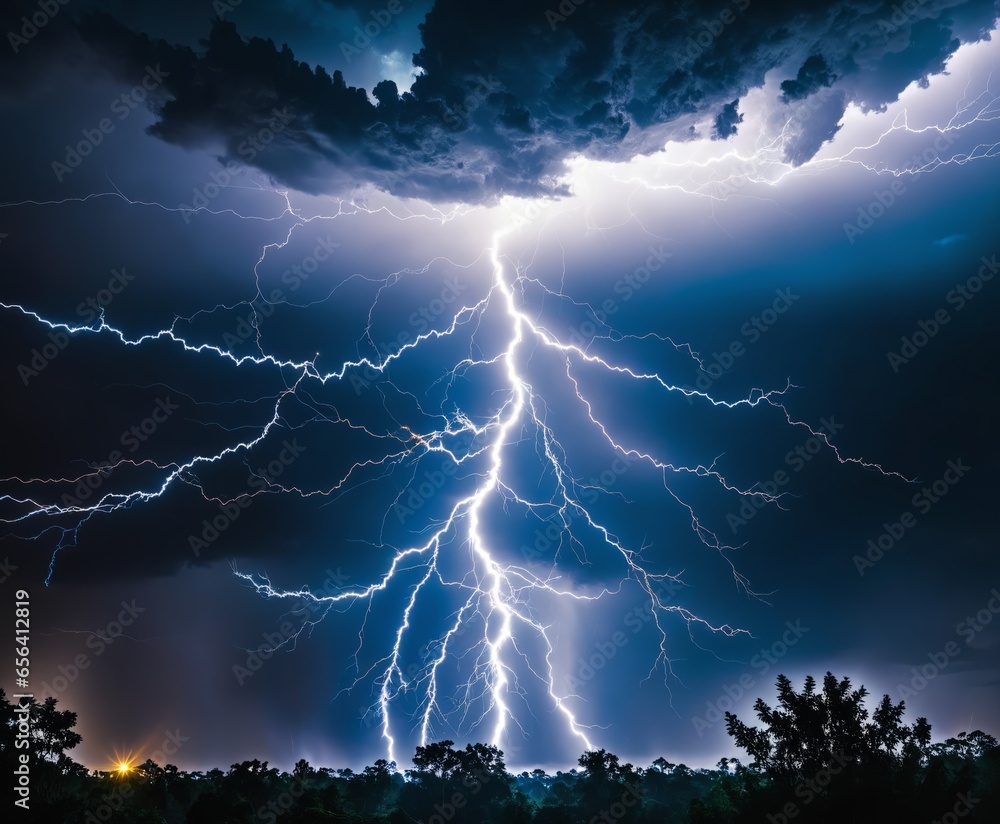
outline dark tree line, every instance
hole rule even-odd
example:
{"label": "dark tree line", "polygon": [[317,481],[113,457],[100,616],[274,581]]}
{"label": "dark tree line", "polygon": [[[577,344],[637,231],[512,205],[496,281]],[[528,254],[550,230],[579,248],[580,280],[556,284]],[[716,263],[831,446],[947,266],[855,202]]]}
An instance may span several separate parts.
{"label": "dark tree line", "polygon": [[0,761],[8,777],[22,752],[29,752],[32,781],[31,811],[18,811],[17,819],[55,824],[185,824],[545,824],[711,824],[906,821],[1000,822],[1000,747],[994,737],[978,730],[933,744],[927,719],[903,723],[904,705],[885,696],[870,713],[865,704],[866,690],[827,673],[820,688],[810,676],[799,693],[784,675],[777,678],[778,703],[772,708],[760,698],[753,707],[760,726],[751,726],[728,712],[727,732],[751,760],[722,759],[714,769],[696,769],[658,759],[645,769],[635,767],[603,749],[582,754],[575,769],[550,775],[541,770],[511,774],[501,749],[473,743],[460,750],[448,739],[417,748],[411,769],[400,772],[393,763],[380,760],[362,770],[316,768],[301,759],[289,774],[256,759],[205,772],[187,772],[149,760],[124,773],[89,772],[66,754],[80,742],[75,713],[57,710],[55,699],[30,704],[30,748],[17,748],[18,713],[0,689]]}

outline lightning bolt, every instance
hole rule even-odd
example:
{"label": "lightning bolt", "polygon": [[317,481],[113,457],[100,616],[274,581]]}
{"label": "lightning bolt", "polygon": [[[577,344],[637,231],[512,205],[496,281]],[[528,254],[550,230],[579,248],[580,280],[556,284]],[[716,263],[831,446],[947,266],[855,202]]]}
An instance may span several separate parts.
{"label": "lightning bolt", "polygon": [[[278,211],[267,215],[170,207],[130,199],[116,190],[52,203],[87,202],[98,197],[119,198],[135,208],[155,208],[184,216],[292,224],[279,240],[265,244],[253,269],[256,295],[250,300],[202,311],[206,314],[248,305],[253,312],[254,352],[248,353],[196,339],[187,329],[201,312],[144,335],[130,335],[101,316],[89,325],[49,319],[19,303],[0,303],[0,307],[68,336],[106,336],[129,348],[164,343],[192,356],[218,359],[238,369],[270,369],[285,379],[285,389],[263,401],[271,411],[264,423],[221,449],[174,462],[120,460],[105,468],[57,478],[4,478],[0,482],[17,490],[0,496],[7,511],[0,520],[30,539],[56,534],[47,583],[53,578],[57,553],[76,544],[82,528],[92,520],[159,499],[181,483],[197,489],[206,501],[221,504],[268,493],[331,497],[400,468],[416,470],[426,456],[448,457],[472,485],[412,545],[391,548],[383,570],[371,583],[317,593],[275,585],[266,574],[234,570],[234,574],[266,599],[303,600],[316,606],[321,617],[356,606],[364,611],[348,691],[368,684],[389,759],[396,760],[401,717],[418,728],[421,744],[432,740],[442,725],[454,721],[468,729],[488,728],[491,741],[499,747],[524,728],[519,711],[531,689],[541,689],[572,739],[592,750],[595,725],[582,719],[581,697],[562,690],[558,663],[558,628],[543,619],[553,605],[603,601],[636,586],[650,606],[660,648],[649,672],[672,676],[669,619],[680,621],[694,643],[696,630],[733,637],[749,631],[699,616],[672,597],[684,585],[682,574],[650,562],[646,546],[631,546],[588,502],[595,495],[616,495],[582,481],[572,469],[567,449],[550,419],[552,394],[571,402],[590,427],[593,440],[615,458],[639,464],[660,478],[667,496],[681,508],[699,542],[722,559],[739,589],[756,596],[731,559],[732,550],[699,517],[672,479],[698,477],[738,496],[761,496],[773,504],[781,498],[729,482],[715,463],[688,465],[660,455],[616,433],[585,386],[587,374],[641,385],[714,408],[770,411],[821,440],[839,462],[907,480],[876,463],[842,454],[826,433],[795,417],[784,404],[792,383],[729,400],[675,384],[659,372],[641,369],[612,354],[623,340],[651,339],[701,363],[693,349],[661,335],[629,336],[606,325],[585,344],[551,329],[539,307],[544,299],[593,310],[530,274],[531,264],[503,251],[516,226],[498,228],[484,254],[491,269],[490,285],[478,299],[462,304],[441,323],[387,353],[378,351],[372,321],[381,296],[405,278],[422,276],[437,260],[472,268],[440,257],[420,267],[395,271],[378,282],[362,341],[376,353],[346,360],[334,369],[319,368],[320,354],[308,359],[283,358],[267,350],[258,307],[266,304],[259,267],[309,223],[382,213],[399,221],[427,220],[443,224],[468,212],[403,212],[339,200],[335,214],[304,216],[287,191],[269,190],[279,201]],[[294,428],[285,409],[295,402],[312,411],[311,418],[382,444],[383,455],[357,461],[327,487],[315,488],[269,480],[263,489],[234,496],[209,493],[198,474],[211,465],[244,459],[276,433]],[[860,159],[894,134],[947,133],[1000,118],[995,98],[981,96],[959,105],[955,118],[942,125],[911,127],[904,114],[872,144],[797,169],[781,159],[793,124],[759,144],[754,154],[727,153],[721,158],[745,164],[738,173],[715,173],[720,159],[685,164],[693,185],[674,183],[664,187],[718,199],[718,186],[740,180],[773,186],[789,175],[814,173],[834,165],[857,164],[881,173],[918,174],[995,155],[997,142],[905,170]],[[392,388],[391,370],[436,343],[461,338],[469,353],[443,371],[444,395],[437,407],[426,411],[412,393],[397,391],[413,400],[424,421],[391,428],[359,423],[312,396],[312,388],[343,383],[359,373],[379,375]],[[494,513],[515,511],[560,528],[559,552],[542,573],[513,556],[509,539],[489,528]],[[159,479],[149,487],[100,494],[93,503],[55,503],[48,490],[123,468],[155,470]],[[583,566],[589,564],[587,541],[623,571],[597,587],[576,586],[563,569],[563,550]],[[453,388],[473,374],[499,377],[490,412],[474,414],[452,399]],[[443,592],[447,606],[437,608],[442,624],[416,667],[406,665],[419,614]],[[391,641],[371,662],[364,660],[371,615],[400,608]],[[517,476],[525,445],[533,448],[548,484],[547,495],[528,491]],[[553,389],[551,376],[532,372],[544,355],[564,384]],[[501,345],[492,344],[487,328],[503,329]],[[447,696],[447,685],[464,666],[457,690]],[[342,283],[321,299],[296,306],[303,308],[327,302]],[[45,203],[26,201],[3,206],[38,207]]]}

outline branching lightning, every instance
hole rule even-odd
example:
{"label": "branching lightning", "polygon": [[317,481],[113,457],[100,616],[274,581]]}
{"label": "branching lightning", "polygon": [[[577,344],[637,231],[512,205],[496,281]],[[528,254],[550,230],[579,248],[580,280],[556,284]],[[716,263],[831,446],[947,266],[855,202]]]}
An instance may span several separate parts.
{"label": "branching lightning", "polygon": [[[734,495],[780,498],[729,482],[714,463],[688,465],[654,453],[605,421],[580,375],[597,372],[608,379],[635,382],[715,408],[769,410],[824,442],[838,462],[902,478],[877,464],[842,454],[825,433],[796,418],[784,404],[791,384],[728,401],[677,384],[661,374],[600,353],[629,338],[608,327],[583,345],[548,327],[531,295],[586,308],[561,288],[550,288],[529,274],[529,266],[504,251],[512,226],[497,229],[486,251],[493,279],[485,294],[459,306],[434,328],[415,336],[393,352],[351,357],[334,369],[319,368],[320,357],[290,360],[272,353],[257,321],[252,355],[196,339],[185,329],[196,317],[177,318],[168,327],[132,336],[102,317],[89,325],[53,320],[21,304],[0,303],[0,307],[70,336],[104,336],[130,348],[164,342],[191,357],[216,358],[242,370],[274,370],[285,379],[285,389],[269,399],[270,419],[221,450],[170,463],[121,459],[112,466],[156,470],[160,477],[147,488],[102,493],[91,503],[59,504],[49,490],[90,477],[98,470],[63,478],[4,478],[1,483],[18,491],[0,496],[6,511],[2,520],[28,539],[56,535],[49,580],[59,552],[76,544],[89,521],[167,496],[180,483],[197,489],[206,500],[224,504],[236,498],[207,491],[198,474],[210,465],[245,459],[273,435],[288,429],[286,406],[296,401],[313,410],[314,419],[345,428],[351,437],[374,439],[387,446],[382,456],[358,461],[322,489],[270,481],[265,488],[239,497],[278,493],[305,497],[341,495],[365,480],[400,467],[416,467],[426,455],[446,456],[465,471],[474,488],[456,499],[443,519],[430,524],[412,545],[390,549],[383,572],[371,583],[323,593],[280,587],[262,573],[233,571],[265,598],[312,601],[322,616],[355,606],[364,611],[349,690],[368,685],[389,759],[397,759],[399,729],[408,724],[419,730],[421,744],[434,739],[446,724],[488,729],[492,743],[503,746],[522,725],[517,707],[530,688],[541,688],[570,736],[587,749],[594,748],[594,723],[582,719],[581,698],[560,688],[556,635],[544,617],[546,604],[587,602],[610,598],[629,586],[638,587],[650,605],[660,651],[650,670],[671,674],[668,619],[678,619],[688,629],[734,636],[748,631],[701,617],[664,594],[682,584],[681,574],[649,561],[647,549],[623,540],[586,500],[591,489],[574,474],[546,400],[553,392],[572,402],[591,426],[591,437],[612,455],[638,463],[660,476],[667,496],[683,510],[697,539],[726,563],[738,587],[752,594],[750,583],[735,568],[729,547],[706,525],[672,481],[683,476],[700,477]],[[922,173],[995,155],[999,142],[906,169],[871,163],[864,158],[892,135],[928,131],[941,135],[1000,118],[995,99],[981,96],[959,105],[955,118],[942,125],[912,129],[903,115],[872,144],[795,169],[781,159],[791,122],[776,137],[760,140],[754,156],[723,155],[743,163],[736,173],[718,159],[686,164],[690,184],[669,184],[690,193],[723,200],[729,187],[746,183],[775,185],[788,175],[814,173],[840,164],[857,164],[884,174]],[[468,354],[444,370],[445,400],[435,409],[419,411],[436,426],[401,425],[391,431],[353,420],[310,396],[310,387],[342,384],[361,372],[388,377],[391,370],[439,341],[468,340]],[[582,551],[581,532],[590,535],[624,573],[594,589],[578,588],[555,568],[542,574],[511,556],[502,534],[491,533],[486,524],[489,509],[517,510],[546,523],[556,523],[569,548]],[[116,191],[58,202],[87,202],[96,197],[120,198],[135,208],[157,208],[205,219],[236,218],[269,225],[287,219],[293,223],[280,240],[264,244],[254,270],[256,297],[247,303],[253,309],[266,302],[258,271],[268,255],[284,247],[308,223],[381,212],[397,220],[426,219],[445,223],[461,213],[401,214],[341,200],[334,214],[303,217],[287,192],[271,190],[281,204],[278,213],[263,217],[228,210],[178,209],[132,200]],[[438,593],[447,592],[457,606],[443,610],[442,625],[416,670],[405,663],[418,614]],[[469,374],[501,375],[502,387],[488,415],[471,415],[450,398],[451,387]],[[551,486],[546,496],[526,488],[514,468],[518,448],[532,443]],[[392,639],[371,663],[361,660],[371,615],[391,612],[398,615]],[[432,263],[392,273],[379,283],[362,341],[375,350],[372,321],[380,297],[400,281],[425,274]],[[540,351],[557,364],[561,386],[541,386],[528,365]],[[488,322],[505,329],[505,343],[493,348],[477,336]],[[457,662],[467,667],[458,692],[448,696],[446,685]],[[700,363],[696,352],[663,336],[650,337]],[[406,699],[411,710],[397,709]]]}
{"label": "branching lightning", "polygon": [[[776,186],[790,176],[818,175],[836,168],[854,166],[876,174],[897,177],[919,176],[947,166],[960,166],[995,157],[1000,153],[1000,141],[986,140],[964,149],[954,146],[963,132],[973,126],[1000,121],[1000,96],[992,90],[993,74],[991,70],[984,89],[977,94],[970,93],[971,77],[960,100],[955,103],[955,112],[944,121],[913,125],[907,108],[901,109],[875,139],[864,145],[853,145],[835,156],[822,152],[800,165],[789,160],[789,151],[798,134],[831,92],[822,91],[779,115],[778,129],[761,122],[752,148],[715,153],[705,160],[689,159],[679,163],[665,158],[656,161],[657,175],[663,182],[632,177],[624,178],[645,188],[678,190],[720,202],[738,194],[759,197],[758,193],[742,192],[749,184]],[[900,152],[906,160],[896,163],[884,160],[882,150],[893,140],[922,140],[917,152]]]}

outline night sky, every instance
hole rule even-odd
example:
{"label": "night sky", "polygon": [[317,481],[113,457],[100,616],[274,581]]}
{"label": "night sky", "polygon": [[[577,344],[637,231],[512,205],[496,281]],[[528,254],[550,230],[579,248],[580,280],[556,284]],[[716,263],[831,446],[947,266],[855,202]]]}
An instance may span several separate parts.
{"label": "night sky", "polygon": [[[11,622],[18,588],[31,594],[31,691],[79,714],[77,761],[104,769],[117,753],[200,770],[253,758],[358,769],[388,754],[405,767],[421,740],[498,743],[512,768],[568,769],[589,745],[644,766],[659,756],[701,767],[736,754],[720,716],[729,708],[749,722],[756,697],[773,700],[775,677],[845,676],[931,720],[936,741],[971,728],[1000,734],[1000,561],[997,554],[1000,262],[1000,94],[997,2],[528,2],[321,0],[144,2],[5,3],[0,68],[4,158],[0,192],[0,324],[5,432],[0,479],[2,599]],[[0,672],[6,694],[19,693],[11,661]]]}

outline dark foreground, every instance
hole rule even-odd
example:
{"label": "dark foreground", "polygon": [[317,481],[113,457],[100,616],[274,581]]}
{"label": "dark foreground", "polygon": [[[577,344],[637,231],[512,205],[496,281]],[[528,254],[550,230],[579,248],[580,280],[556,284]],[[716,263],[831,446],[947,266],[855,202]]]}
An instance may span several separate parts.
{"label": "dark foreground", "polygon": [[[778,702],[774,709],[759,699],[754,708],[761,727],[751,727],[727,713],[727,729],[735,744],[751,756],[748,766],[735,759],[722,759],[715,769],[696,769],[658,759],[645,769],[621,763],[618,757],[603,750],[584,753],[571,771],[508,773],[501,750],[481,743],[458,749],[448,740],[417,748],[411,769],[401,772],[383,759],[357,773],[349,769],[315,768],[302,759],[289,774],[256,759],[205,772],[187,772],[149,760],[117,772],[89,771],[65,754],[80,742],[75,713],[57,710],[55,698],[18,712],[0,689],[0,761],[15,785],[4,820],[79,824],[99,822],[190,824],[318,824],[322,822],[458,824],[633,824],[704,824],[838,822],[943,822],[1000,822],[1000,747],[993,736],[977,731],[932,744],[930,724],[920,717],[911,726],[902,722],[904,707],[885,696],[871,713],[865,708],[866,691],[828,673],[821,688],[810,677],[799,694],[783,675],[777,680]],[[19,772],[29,774],[28,799],[17,789]],[[25,716],[30,720],[26,747],[23,736]]]}

